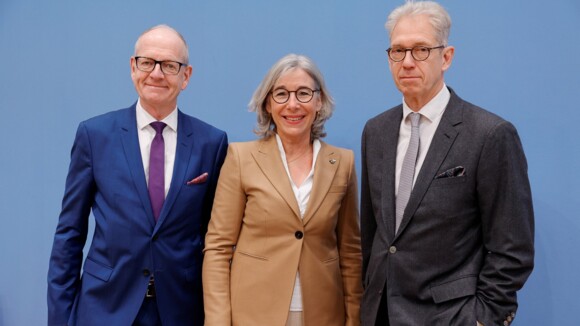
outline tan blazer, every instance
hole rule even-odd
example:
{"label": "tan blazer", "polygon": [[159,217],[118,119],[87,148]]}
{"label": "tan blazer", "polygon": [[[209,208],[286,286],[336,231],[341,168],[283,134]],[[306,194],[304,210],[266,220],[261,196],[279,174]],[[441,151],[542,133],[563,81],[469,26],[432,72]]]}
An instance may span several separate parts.
{"label": "tan blazer", "polygon": [[205,325],[285,325],[287,319],[297,271],[300,275],[303,303],[304,322],[306,326],[360,325],[359,307],[362,292],[360,235],[358,220],[358,194],[353,152],[322,143],[315,166],[313,187],[304,218],[300,217],[299,209],[274,136],[265,140],[230,144],[227,156],[221,172],[206,240],[203,274]]}

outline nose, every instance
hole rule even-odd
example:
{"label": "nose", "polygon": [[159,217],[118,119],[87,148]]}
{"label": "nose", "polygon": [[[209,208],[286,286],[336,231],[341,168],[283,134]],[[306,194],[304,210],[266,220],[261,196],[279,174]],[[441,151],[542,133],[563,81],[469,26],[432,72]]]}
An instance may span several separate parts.
{"label": "nose", "polygon": [[300,103],[297,99],[297,96],[295,91],[291,92],[289,92],[289,98],[287,102],[288,106],[291,107],[296,107],[300,105]]}
{"label": "nose", "polygon": [[406,55],[405,56],[402,63],[403,63],[403,66],[407,67],[411,67],[415,65],[415,63],[416,63],[414,58],[412,55],[411,49],[407,49],[405,52]]}
{"label": "nose", "polygon": [[164,74],[161,69],[161,63],[157,62],[158,63],[155,63],[154,69],[150,72],[150,76],[158,78],[163,78],[164,76]]}

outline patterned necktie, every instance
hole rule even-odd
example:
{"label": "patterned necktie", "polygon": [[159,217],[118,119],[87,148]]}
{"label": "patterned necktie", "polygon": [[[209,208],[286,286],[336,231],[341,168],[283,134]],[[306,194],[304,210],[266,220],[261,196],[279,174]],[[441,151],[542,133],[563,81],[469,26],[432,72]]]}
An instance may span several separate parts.
{"label": "patterned necktie", "polygon": [[404,157],[400,175],[398,192],[396,199],[396,224],[395,233],[397,232],[402,221],[404,212],[408,202],[413,186],[413,182],[415,171],[415,167],[418,154],[419,144],[419,129],[420,113],[411,113],[409,115],[411,122],[411,135],[407,151]]}
{"label": "patterned necktie", "polygon": [[162,133],[164,128],[166,127],[166,124],[162,122],[157,121],[150,124],[155,130],[156,134],[151,143],[149,167],[149,183],[148,187],[153,213],[156,221],[158,220],[160,212],[164,202],[165,198],[164,169],[164,160],[165,156],[164,141]]}

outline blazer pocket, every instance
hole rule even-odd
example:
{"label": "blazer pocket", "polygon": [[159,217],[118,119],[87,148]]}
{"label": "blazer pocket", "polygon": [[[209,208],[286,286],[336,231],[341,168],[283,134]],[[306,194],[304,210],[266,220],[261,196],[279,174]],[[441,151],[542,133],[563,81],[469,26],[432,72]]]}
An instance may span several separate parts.
{"label": "blazer pocket", "polygon": [[88,257],[86,258],[83,268],[84,272],[85,272],[103,281],[108,282],[113,271],[113,269],[103,264],[97,262]]}
{"label": "blazer pocket", "polygon": [[334,256],[336,257],[329,258],[322,261],[325,264],[329,264],[338,260],[339,258],[338,256]]}
{"label": "blazer pocket", "polygon": [[432,297],[435,303],[441,303],[450,300],[462,297],[475,295],[476,291],[477,281],[477,276],[466,276],[452,281],[441,284],[431,286],[431,291]]}
{"label": "blazer pocket", "polygon": [[450,185],[461,184],[465,182],[467,177],[463,176],[459,176],[461,177],[456,177],[442,178],[434,179],[431,184],[432,187],[445,186]]}
{"label": "blazer pocket", "polygon": [[247,257],[261,260],[265,261],[269,260],[266,257],[249,253],[242,251],[238,249],[235,251],[239,254]]}
{"label": "blazer pocket", "polygon": [[331,193],[339,193],[344,194],[346,192],[347,186],[345,185],[335,185],[337,186],[332,186],[330,187],[328,192]]}

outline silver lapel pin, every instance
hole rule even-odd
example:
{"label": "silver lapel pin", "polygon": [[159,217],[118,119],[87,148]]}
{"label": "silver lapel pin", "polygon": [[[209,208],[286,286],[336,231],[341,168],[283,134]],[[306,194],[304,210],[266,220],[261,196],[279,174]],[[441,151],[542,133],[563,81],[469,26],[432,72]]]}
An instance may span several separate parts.
{"label": "silver lapel pin", "polygon": [[332,164],[335,164],[336,163],[336,159],[331,159],[328,161]]}

